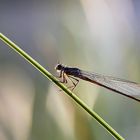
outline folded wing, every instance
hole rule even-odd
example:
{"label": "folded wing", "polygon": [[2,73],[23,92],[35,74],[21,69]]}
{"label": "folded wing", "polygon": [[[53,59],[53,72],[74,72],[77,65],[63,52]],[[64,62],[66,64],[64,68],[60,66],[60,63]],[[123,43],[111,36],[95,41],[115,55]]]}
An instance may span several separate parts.
{"label": "folded wing", "polygon": [[123,95],[131,98],[140,102],[140,84],[126,80],[121,79],[109,76],[106,76],[94,73],[86,72],[84,71],[83,70],[82,75],[87,78],[86,80],[90,82],[94,83],[109,89]]}

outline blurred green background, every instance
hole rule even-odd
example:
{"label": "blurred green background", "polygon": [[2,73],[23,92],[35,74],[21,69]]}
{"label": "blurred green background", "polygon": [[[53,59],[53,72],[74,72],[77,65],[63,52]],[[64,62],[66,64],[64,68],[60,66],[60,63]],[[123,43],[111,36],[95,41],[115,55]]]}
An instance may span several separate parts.
{"label": "blurred green background", "polygon": [[[58,61],[66,65],[80,68],[85,70],[127,79],[140,83],[140,1],[136,0],[75,0],[33,0],[27,1],[9,0],[1,1],[0,2],[0,31],[17,44],[53,74],[57,75],[54,68]],[[80,107],[61,91],[52,83],[33,67],[0,40],[0,140],[106,140],[113,140],[114,138],[94,120]],[[80,81],[80,83],[74,91],[76,95],[84,101],[104,119],[120,134],[127,140],[138,140],[140,136],[140,103],[133,100],[84,81]]]}

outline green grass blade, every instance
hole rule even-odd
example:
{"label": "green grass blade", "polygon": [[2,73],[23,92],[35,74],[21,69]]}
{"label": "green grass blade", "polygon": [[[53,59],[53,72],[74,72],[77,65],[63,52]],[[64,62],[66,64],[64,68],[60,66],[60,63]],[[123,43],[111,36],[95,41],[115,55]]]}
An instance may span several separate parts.
{"label": "green grass blade", "polygon": [[58,81],[55,77],[42,66],[30,56],[14,43],[1,33],[0,34],[0,39],[4,42],[10,47],[14,50],[21,56],[25,59],[31,64],[45,76],[50,80],[53,82],[63,90],[68,95],[78,104],[92,116],[98,123],[102,126],[111,134],[112,134],[113,137],[118,140],[124,140],[124,138],[119,134],[107,123],[95,112],[91,109],[81,100],[72,92],[64,85]]}

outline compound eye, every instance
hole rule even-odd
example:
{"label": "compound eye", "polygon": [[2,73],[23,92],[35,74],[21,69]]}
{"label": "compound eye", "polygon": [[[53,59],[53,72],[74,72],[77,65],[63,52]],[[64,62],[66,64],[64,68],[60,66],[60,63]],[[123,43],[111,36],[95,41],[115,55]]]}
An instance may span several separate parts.
{"label": "compound eye", "polygon": [[57,64],[55,68],[56,70],[60,71],[62,69],[62,65],[61,64]]}

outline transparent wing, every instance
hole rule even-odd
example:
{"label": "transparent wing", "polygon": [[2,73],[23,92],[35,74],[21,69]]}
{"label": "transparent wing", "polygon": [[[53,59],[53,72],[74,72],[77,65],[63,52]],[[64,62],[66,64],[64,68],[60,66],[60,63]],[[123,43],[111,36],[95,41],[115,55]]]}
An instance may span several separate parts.
{"label": "transparent wing", "polygon": [[93,73],[82,71],[81,74],[83,77],[83,79],[88,81],[99,85],[109,89],[118,93],[126,96],[138,101],[140,101],[140,84],[126,80],[121,79],[109,76],[100,75],[100,74]]}

